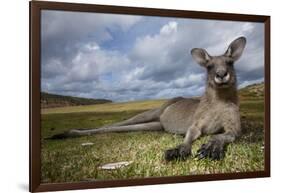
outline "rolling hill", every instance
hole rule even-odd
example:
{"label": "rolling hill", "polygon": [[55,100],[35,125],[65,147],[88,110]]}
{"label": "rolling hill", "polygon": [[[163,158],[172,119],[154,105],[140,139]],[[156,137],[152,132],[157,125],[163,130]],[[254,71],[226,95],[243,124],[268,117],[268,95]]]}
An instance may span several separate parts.
{"label": "rolling hill", "polygon": [[41,92],[41,108],[63,107],[70,106],[90,105],[97,104],[111,103],[112,102],[111,100],[103,99],[94,99],[78,97],[66,96],[54,94],[47,93],[45,92]]}
{"label": "rolling hill", "polygon": [[264,82],[262,82],[260,83],[252,84],[242,88],[239,91],[239,95],[241,100],[245,99],[246,97],[249,101],[249,99],[261,100],[259,99],[263,100],[264,98]]}

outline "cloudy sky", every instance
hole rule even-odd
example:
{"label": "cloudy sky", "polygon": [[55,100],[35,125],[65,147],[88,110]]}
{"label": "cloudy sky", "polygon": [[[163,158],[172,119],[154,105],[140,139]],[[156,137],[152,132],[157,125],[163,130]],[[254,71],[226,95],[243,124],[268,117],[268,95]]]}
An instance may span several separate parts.
{"label": "cloudy sky", "polygon": [[204,48],[212,55],[219,55],[225,52],[230,42],[240,36],[246,36],[247,44],[243,55],[235,65],[238,77],[238,83],[240,87],[257,82],[263,81],[264,54],[264,25],[260,23],[223,21],[140,16],[58,11],[43,10],[41,25],[41,67],[41,90],[46,92],[73,96],[109,99],[115,101],[127,101],[160,98],[171,98],[177,96],[197,96],[203,93],[204,89],[206,71],[194,62],[190,54],[192,48]]}

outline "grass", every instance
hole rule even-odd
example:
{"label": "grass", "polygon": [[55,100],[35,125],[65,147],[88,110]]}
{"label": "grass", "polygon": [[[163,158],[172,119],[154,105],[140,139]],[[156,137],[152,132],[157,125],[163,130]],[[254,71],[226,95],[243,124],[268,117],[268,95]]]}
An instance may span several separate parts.
{"label": "grass", "polygon": [[[264,170],[264,152],[263,148],[264,142],[263,118],[264,106],[262,98],[251,98],[243,97],[241,104],[241,122],[243,130],[243,134],[241,138],[227,147],[227,151],[225,159],[218,161],[212,161],[207,159],[201,160],[192,157],[186,161],[175,161],[167,163],[163,160],[163,151],[174,146],[181,143],[183,138],[181,136],[169,134],[164,132],[142,132],[112,133],[61,140],[43,140],[43,138],[74,128],[93,128],[123,120],[148,109],[154,108],[162,104],[165,100],[143,101],[124,103],[115,103],[95,105],[46,109],[42,110],[42,148],[41,159],[42,163],[41,174],[41,182],[46,183],[87,181],[140,178],[147,177],[172,176],[217,173],[256,171]],[[129,166],[114,170],[104,170],[97,168],[102,164],[121,161],[134,161]],[[207,136],[201,138],[194,143],[193,150],[193,155],[200,146],[207,141],[209,137]],[[81,143],[92,142],[93,146],[82,146]]]}

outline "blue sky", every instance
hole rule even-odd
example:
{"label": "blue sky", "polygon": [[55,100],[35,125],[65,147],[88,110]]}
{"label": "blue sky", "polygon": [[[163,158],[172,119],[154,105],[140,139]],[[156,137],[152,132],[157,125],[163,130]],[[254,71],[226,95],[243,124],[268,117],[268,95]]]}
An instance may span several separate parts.
{"label": "blue sky", "polygon": [[264,53],[264,27],[262,23],[240,22],[208,20],[188,19],[161,17],[136,16],[109,14],[42,10],[41,25],[41,87],[42,91],[65,95],[95,98],[104,98],[116,101],[125,101],[162,98],[171,98],[177,96],[189,97],[201,95],[204,91],[206,70],[195,63],[190,54],[190,50],[195,47],[204,48],[212,55],[218,55],[223,54],[231,41],[240,36],[246,36],[247,44],[243,55],[235,65],[237,71],[238,83],[240,87],[250,84],[263,81]]}

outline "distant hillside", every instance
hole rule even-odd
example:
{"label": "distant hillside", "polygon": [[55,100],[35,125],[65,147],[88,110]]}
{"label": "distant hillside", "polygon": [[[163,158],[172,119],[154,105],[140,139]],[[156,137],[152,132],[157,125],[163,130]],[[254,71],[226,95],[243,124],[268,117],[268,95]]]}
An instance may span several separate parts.
{"label": "distant hillside", "polygon": [[[85,105],[100,104],[109,103],[113,102],[111,100],[103,99],[93,99],[77,97],[66,96],[41,92],[41,107],[44,108],[59,107],[74,106]],[[243,88],[239,89],[239,94],[240,100],[263,100],[264,98],[264,82],[260,83],[249,85]]]}
{"label": "distant hillside", "polygon": [[109,103],[113,102],[111,100],[103,99],[93,99],[77,97],[67,96],[60,95],[47,93],[45,92],[41,92],[41,108],[61,107],[70,106],[87,105],[98,104]]}
{"label": "distant hillside", "polygon": [[262,83],[264,82],[260,83],[249,85],[245,87],[240,89],[239,91],[239,95],[241,99],[247,98],[248,99],[252,98],[259,99],[263,99],[264,97],[264,83]]}

